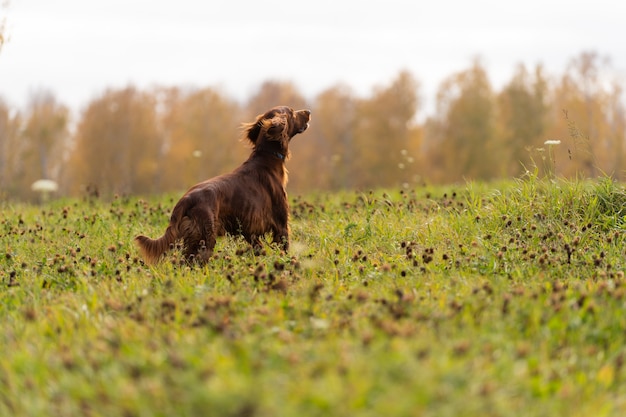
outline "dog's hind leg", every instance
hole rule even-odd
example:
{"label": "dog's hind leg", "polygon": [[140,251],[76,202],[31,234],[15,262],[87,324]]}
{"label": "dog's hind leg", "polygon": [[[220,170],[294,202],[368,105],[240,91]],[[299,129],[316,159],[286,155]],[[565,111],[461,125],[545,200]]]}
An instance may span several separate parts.
{"label": "dog's hind leg", "polygon": [[183,256],[188,263],[195,257],[201,238],[197,222],[193,218],[186,216],[180,221],[179,233],[182,239],[183,247]]}
{"label": "dog's hind leg", "polygon": [[200,245],[197,252],[196,258],[198,262],[203,263],[208,262],[212,255],[216,244],[216,232],[215,221],[212,215],[206,217],[206,221],[201,230],[203,230],[203,240],[201,240]]}
{"label": "dog's hind leg", "polygon": [[209,209],[197,207],[189,212],[188,220],[189,222],[186,228],[187,232],[184,237],[184,249],[183,254],[186,259],[190,262],[194,260],[200,263],[204,263],[208,261],[212,255],[216,242],[216,223],[214,213]]}
{"label": "dog's hind leg", "polygon": [[272,236],[273,242],[277,244],[284,252],[288,252],[289,246],[289,230],[287,226],[283,228],[273,228]]}

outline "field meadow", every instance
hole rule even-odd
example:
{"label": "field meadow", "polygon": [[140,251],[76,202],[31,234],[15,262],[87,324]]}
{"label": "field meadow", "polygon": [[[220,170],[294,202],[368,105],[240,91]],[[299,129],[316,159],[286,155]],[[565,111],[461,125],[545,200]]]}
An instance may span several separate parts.
{"label": "field meadow", "polygon": [[0,204],[0,416],[597,416],[626,416],[626,305],[625,250],[626,192],[622,185],[607,179],[570,181],[541,179],[530,174],[522,179],[492,183],[469,183],[451,186],[291,196],[291,250],[286,255],[268,243],[256,253],[240,239],[229,237],[219,240],[213,260],[203,267],[182,263],[178,249],[153,268],[142,264],[132,240],[137,233],[160,236],[179,194],[145,198],[118,197],[112,200],[53,200],[41,205]]}

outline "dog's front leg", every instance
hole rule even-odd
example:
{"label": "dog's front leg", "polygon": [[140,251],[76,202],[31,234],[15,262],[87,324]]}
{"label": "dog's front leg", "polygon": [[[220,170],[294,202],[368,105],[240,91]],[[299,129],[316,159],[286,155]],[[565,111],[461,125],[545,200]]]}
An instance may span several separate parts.
{"label": "dog's front leg", "polygon": [[273,231],[273,242],[277,244],[281,247],[284,252],[288,252],[289,246],[289,232],[288,228],[284,228],[282,229]]}

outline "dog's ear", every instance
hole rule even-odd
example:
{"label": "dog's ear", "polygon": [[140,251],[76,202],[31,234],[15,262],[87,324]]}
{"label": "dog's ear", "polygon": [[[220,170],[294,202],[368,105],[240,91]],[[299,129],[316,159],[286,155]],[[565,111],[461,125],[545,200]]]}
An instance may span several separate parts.
{"label": "dog's ear", "polygon": [[256,122],[250,123],[244,123],[242,126],[244,130],[243,138],[249,141],[253,146],[257,145],[260,139],[266,136],[268,140],[281,141],[288,140],[287,129],[287,123],[286,118],[282,115],[277,115],[270,119],[264,119],[262,114],[258,117]]}
{"label": "dog's ear", "polygon": [[258,115],[255,122],[249,123],[242,123],[243,135],[243,139],[247,140],[254,146],[261,132],[263,125],[263,115]]}
{"label": "dog's ear", "polygon": [[267,135],[269,140],[283,141],[287,135],[287,121],[283,114],[277,115],[271,119],[263,121],[267,126]]}

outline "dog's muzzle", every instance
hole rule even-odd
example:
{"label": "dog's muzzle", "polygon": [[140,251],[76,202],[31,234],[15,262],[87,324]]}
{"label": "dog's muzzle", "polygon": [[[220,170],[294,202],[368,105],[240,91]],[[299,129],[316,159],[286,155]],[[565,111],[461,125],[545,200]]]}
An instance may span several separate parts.
{"label": "dog's muzzle", "polygon": [[306,125],[305,125],[297,132],[300,133],[301,133],[308,129],[310,123],[311,117],[310,118],[311,112],[310,110],[301,110],[297,112],[306,114],[308,120],[307,121]]}

